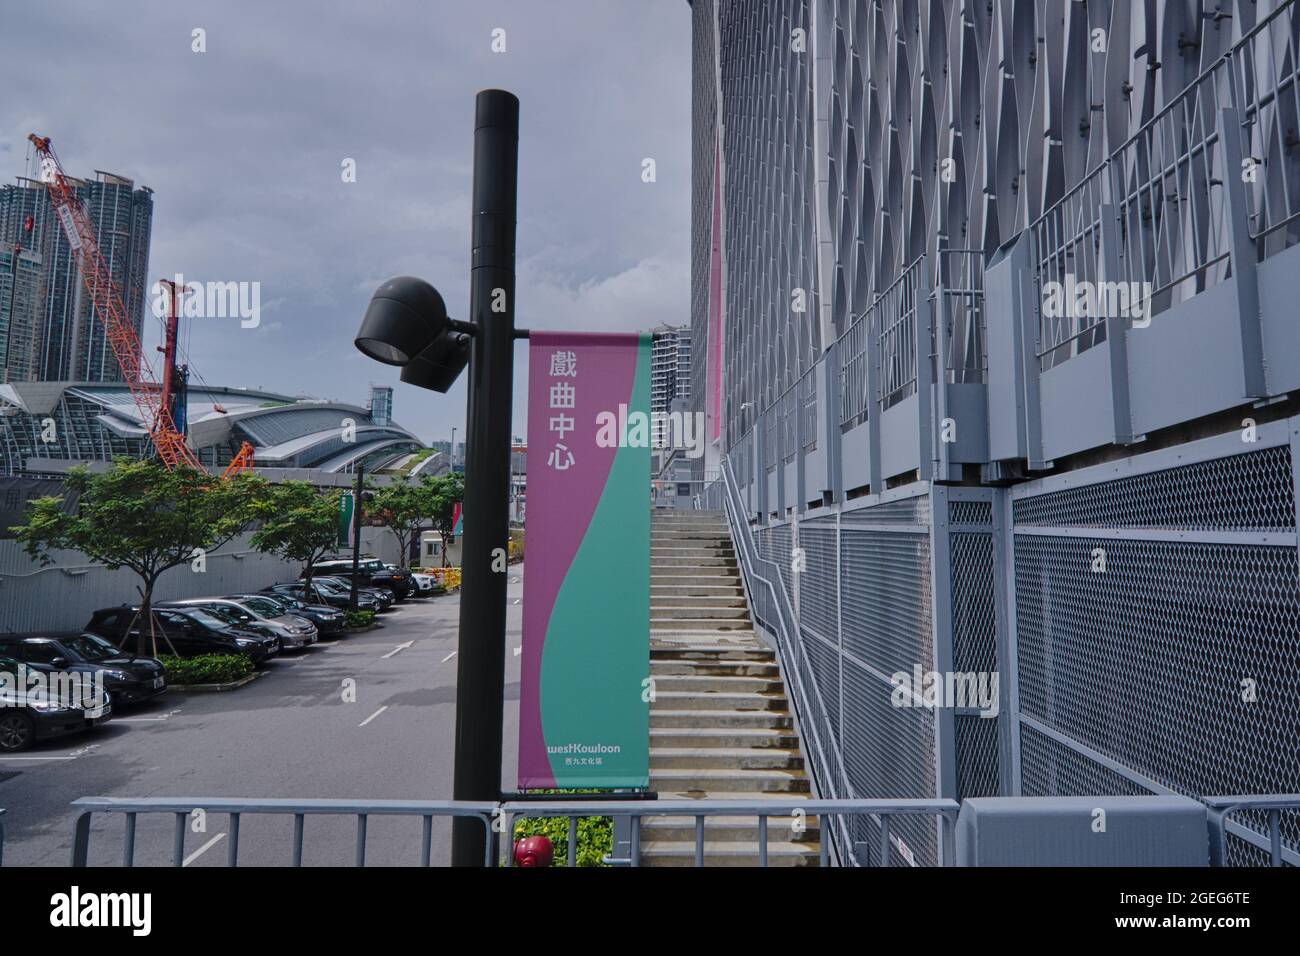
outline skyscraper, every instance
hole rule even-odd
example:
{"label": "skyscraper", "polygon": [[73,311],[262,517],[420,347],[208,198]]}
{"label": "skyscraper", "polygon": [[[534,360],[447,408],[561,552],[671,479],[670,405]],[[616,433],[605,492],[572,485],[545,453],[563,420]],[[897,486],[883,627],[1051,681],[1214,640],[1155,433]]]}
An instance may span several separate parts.
{"label": "skyscraper", "polygon": [[39,308],[44,272],[41,257],[20,246],[0,242],[0,383],[31,381],[36,380],[39,363]]}
{"label": "skyscraper", "polygon": [[[36,361],[28,373],[9,367],[11,381],[24,374],[39,380],[109,382],[121,381],[121,372],[104,333],[104,326],[85,295],[70,247],[51,206],[44,183],[21,178],[17,184],[0,187],[0,243],[19,244],[40,257],[44,271],[36,303]],[[95,180],[72,180],[93,224],[100,249],[122,294],[126,311],[139,334],[142,330],[148,285],[148,267],[153,208],[152,191],[118,175],[97,170]]]}

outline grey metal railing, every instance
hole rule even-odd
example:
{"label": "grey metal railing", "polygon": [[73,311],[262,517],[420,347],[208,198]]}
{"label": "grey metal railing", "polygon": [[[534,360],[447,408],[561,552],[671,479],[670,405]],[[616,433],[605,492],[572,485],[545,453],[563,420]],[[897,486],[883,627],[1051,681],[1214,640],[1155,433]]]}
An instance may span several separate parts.
{"label": "grey metal railing", "polygon": [[489,802],[445,801],[290,799],[258,798],[132,798],[86,797],[72,802],[76,815],[71,864],[78,867],[88,866],[92,819],[95,814],[120,814],[126,818],[122,850],[122,866],[133,866],[135,857],[137,818],[143,814],[172,814],[174,818],[172,866],[183,866],[188,819],[196,811],[228,814],[227,866],[237,866],[240,845],[240,823],[244,815],[293,815],[292,866],[301,866],[306,817],[332,815],[354,816],[356,820],[354,866],[365,866],[368,819],[373,816],[422,817],[421,866],[430,866],[433,818],[470,817],[481,820],[488,836],[485,864],[492,863],[492,828],[498,804]]}
{"label": "grey metal railing", "polygon": [[[703,867],[706,857],[706,820],[717,816],[755,818],[758,826],[758,865],[765,867],[769,864],[769,822],[774,818],[797,820],[805,825],[812,820],[824,821],[831,818],[841,822],[850,817],[872,817],[880,822],[882,835],[877,847],[855,846],[844,860],[845,865],[861,865],[874,856],[878,866],[891,865],[891,822],[894,817],[921,815],[943,819],[945,832],[951,836],[960,806],[956,801],[941,799],[867,799],[839,800],[758,798],[747,800],[605,801],[541,802],[507,802],[499,808],[507,821],[506,831],[513,833],[516,820],[526,818],[567,818],[567,866],[576,866],[577,820],[595,816],[628,819],[631,842],[629,857],[606,861],[634,867],[641,865],[642,845],[640,826],[645,818],[688,817],[694,822],[693,865]],[[830,862],[828,841],[820,840],[819,861],[823,867]],[[509,853],[505,865],[513,865]]]}
{"label": "grey metal railing", "polygon": [[[1128,314],[1149,318],[1195,295],[1227,277],[1231,236],[1226,191],[1233,177],[1245,179],[1245,217],[1257,258],[1266,257],[1300,240],[1292,227],[1300,217],[1300,142],[1294,118],[1300,110],[1300,49],[1294,0],[1288,0],[1250,30],[1030,225],[1039,306],[1044,304],[1047,283],[1114,281]],[[1048,315],[1039,309],[1036,352],[1045,370],[1106,340],[1105,313]],[[1103,236],[1113,227],[1112,275],[1103,275]],[[1229,160],[1240,155],[1243,169]]]}
{"label": "grey metal railing", "polygon": [[1273,795],[1239,795],[1206,797],[1201,800],[1209,806],[1210,846],[1211,866],[1226,866],[1228,858],[1227,838],[1230,833],[1253,843],[1257,842],[1252,828],[1238,824],[1230,818],[1237,814],[1254,812],[1263,814],[1268,829],[1266,836],[1270,866],[1300,865],[1300,855],[1284,847],[1282,832],[1282,812],[1287,811],[1300,811],[1300,795]]}
{"label": "grey metal railing", "polygon": [[[723,457],[721,471],[724,505],[727,512],[746,590],[758,618],[777,641],[781,668],[791,692],[790,698],[802,736],[806,742],[814,783],[830,779],[830,766],[821,731],[827,722],[827,710],[815,685],[810,689],[804,678],[813,672],[798,635],[797,617],[782,579],[779,567],[759,555],[736,484],[729,457]],[[839,846],[849,846],[848,830],[841,829]],[[840,862],[844,863],[844,854],[840,852]]]}

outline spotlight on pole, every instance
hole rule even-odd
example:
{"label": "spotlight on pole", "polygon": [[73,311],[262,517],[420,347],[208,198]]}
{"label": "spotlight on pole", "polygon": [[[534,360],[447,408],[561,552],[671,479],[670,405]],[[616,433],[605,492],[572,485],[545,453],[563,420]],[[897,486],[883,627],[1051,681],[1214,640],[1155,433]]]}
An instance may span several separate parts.
{"label": "spotlight on pole", "polygon": [[408,276],[399,276],[386,281],[377,288],[367,308],[354,343],[362,353],[375,360],[388,365],[404,366],[420,353],[434,344],[448,331],[449,323],[443,298],[433,286],[424,280]]}

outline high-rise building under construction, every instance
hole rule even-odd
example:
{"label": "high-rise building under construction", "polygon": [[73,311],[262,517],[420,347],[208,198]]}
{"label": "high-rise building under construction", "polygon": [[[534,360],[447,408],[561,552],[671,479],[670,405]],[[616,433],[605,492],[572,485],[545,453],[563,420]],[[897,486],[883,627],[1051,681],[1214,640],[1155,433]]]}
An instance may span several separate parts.
{"label": "high-rise building under construction", "polygon": [[[72,251],[50,203],[44,183],[22,178],[16,184],[0,186],[0,250],[18,246],[41,263],[41,275],[28,312],[9,319],[14,330],[31,327],[30,344],[12,342],[4,364],[7,381],[59,381],[120,382],[121,372],[104,332],[104,327],[85,294]],[[72,181],[96,231],[97,240],[138,334],[142,329],[148,293],[148,267],[153,211],[152,191],[120,176],[98,170],[94,179]],[[5,262],[0,260],[0,272],[5,272]]]}

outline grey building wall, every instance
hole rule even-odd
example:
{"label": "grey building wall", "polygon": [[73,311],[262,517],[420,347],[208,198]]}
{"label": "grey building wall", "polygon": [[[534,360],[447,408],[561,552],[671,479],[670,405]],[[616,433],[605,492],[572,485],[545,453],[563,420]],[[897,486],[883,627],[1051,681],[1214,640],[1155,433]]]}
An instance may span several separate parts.
{"label": "grey building wall", "polygon": [[[138,600],[138,578],[128,570],[111,571],[88,561],[77,552],[55,552],[53,566],[43,567],[30,559],[16,541],[0,539],[0,631],[65,631],[83,628],[94,610]],[[252,549],[245,534],[207,556],[205,571],[199,573],[186,564],[170,570],[160,577],[153,597],[158,601],[255,591],[275,582],[297,580],[301,567]],[[362,536],[363,551],[395,564],[398,550],[393,535],[385,529],[365,527]]]}
{"label": "grey building wall", "polygon": [[[713,226],[702,210],[716,183],[711,144],[722,116],[724,437],[734,530],[762,557],[748,573],[751,598],[772,580],[790,614],[756,600],[759,623],[784,641],[796,705],[822,795],[874,797],[1295,791],[1300,775],[1300,687],[1293,670],[1300,625],[1297,517],[1300,351],[1293,304],[1300,292],[1300,156],[1288,148],[1295,114],[1279,94],[1297,84],[1299,24],[1294,2],[1130,2],[778,0],[695,3],[695,181],[693,320],[702,322]],[[893,705],[890,676],[913,668],[998,673],[1002,696],[998,718]],[[1061,315],[1048,308],[1053,282],[1131,287],[1132,302]],[[940,844],[930,827],[895,832],[897,863],[936,862]],[[1262,822],[1248,817],[1230,847],[1233,863],[1261,862]],[[1286,859],[1300,862],[1300,819],[1284,816]],[[835,839],[877,845],[869,821]],[[807,313],[790,308],[794,290],[815,290]],[[1245,681],[1270,693],[1244,700]]]}

